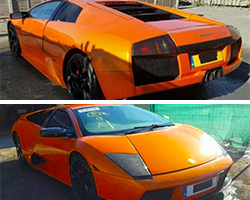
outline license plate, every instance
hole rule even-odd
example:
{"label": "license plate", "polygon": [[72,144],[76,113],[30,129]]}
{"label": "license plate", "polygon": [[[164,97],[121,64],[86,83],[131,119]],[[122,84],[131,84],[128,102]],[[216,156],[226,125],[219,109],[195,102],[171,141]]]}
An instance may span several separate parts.
{"label": "license plate", "polygon": [[216,62],[221,61],[223,60],[223,56],[221,51],[217,51],[219,52],[212,52],[204,54],[196,55],[194,55],[190,56],[191,68],[201,67],[202,66]]}
{"label": "license plate", "polygon": [[191,185],[187,186],[183,188],[183,197],[188,197],[205,191],[215,187],[217,186],[217,177],[214,177],[214,178],[201,182]]}

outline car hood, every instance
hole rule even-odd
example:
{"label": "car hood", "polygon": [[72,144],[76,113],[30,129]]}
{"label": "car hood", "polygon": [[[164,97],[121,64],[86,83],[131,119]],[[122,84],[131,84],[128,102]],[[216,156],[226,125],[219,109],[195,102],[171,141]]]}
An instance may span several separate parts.
{"label": "car hood", "polygon": [[181,125],[177,125],[172,127],[166,128],[159,130],[150,132],[131,135],[127,135],[127,137],[133,145],[140,155],[148,167],[152,175],[173,172],[184,169],[190,168],[208,162],[217,158],[222,154],[220,147],[211,137],[197,129],[189,126]]}
{"label": "car hood", "polygon": [[222,155],[222,152],[219,145],[212,138],[202,131],[192,126],[176,124],[175,126],[167,127],[152,131],[134,134],[118,136],[90,136],[81,138],[80,140],[96,149],[102,154],[109,153],[118,153],[139,154],[147,166],[153,176],[154,175],[172,172],[193,167],[213,160]]}

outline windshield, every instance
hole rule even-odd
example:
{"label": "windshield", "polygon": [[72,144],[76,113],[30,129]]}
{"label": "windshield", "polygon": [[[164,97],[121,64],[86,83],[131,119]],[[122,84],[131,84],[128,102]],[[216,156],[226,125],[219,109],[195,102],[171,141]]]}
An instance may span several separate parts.
{"label": "windshield", "polygon": [[[81,128],[83,135],[108,135],[125,134],[126,132],[134,129],[140,127],[156,125],[164,125],[169,126],[173,124],[166,119],[158,115],[140,108],[130,105],[111,105],[113,106],[107,105],[108,106],[99,106],[83,107],[74,111],[75,114]],[[144,129],[143,129],[145,131],[149,131]]]}

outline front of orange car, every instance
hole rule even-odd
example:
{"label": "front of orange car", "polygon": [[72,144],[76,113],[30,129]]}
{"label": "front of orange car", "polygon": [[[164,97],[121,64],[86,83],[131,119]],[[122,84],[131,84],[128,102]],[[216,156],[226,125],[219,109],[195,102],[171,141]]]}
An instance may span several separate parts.
{"label": "front of orange car", "polygon": [[136,200],[140,199],[144,200],[193,199],[211,194],[219,191],[222,187],[228,172],[233,162],[230,157],[222,147],[208,135],[200,130],[186,125],[177,124],[161,128],[157,128],[153,131],[137,133],[129,132],[124,135],[108,135],[84,137],[79,140],[77,145],[90,164],[96,185],[98,196],[105,199],[127,199]]}
{"label": "front of orange car", "polygon": [[[241,65],[242,42],[240,34],[237,29],[219,22],[185,12],[142,2],[120,1],[97,1],[99,2],[90,4],[95,10],[98,5],[100,13],[104,12],[109,17],[102,17],[109,30],[102,31],[102,36],[94,40],[99,44],[99,48],[95,47],[90,54],[99,82],[104,94],[107,99],[120,99],[150,93],[158,92],[194,84],[211,81],[231,72]],[[86,23],[83,14],[78,23]],[[100,19],[98,25],[103,24]]]}

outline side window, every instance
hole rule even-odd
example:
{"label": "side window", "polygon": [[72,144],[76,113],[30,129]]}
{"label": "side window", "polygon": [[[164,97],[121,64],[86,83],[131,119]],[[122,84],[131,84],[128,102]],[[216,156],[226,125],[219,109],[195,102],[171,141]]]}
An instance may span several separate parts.
{"label": "side window", "polygon": [[52,16],[53,12],[54,12],[61,2],[59,1],[54,1],[46,3],[45,3],[38,6],[34,8],[29,12],[29,16],[32,18],[36,18],[48,20]]}
{"label": "side window", "polygon": [[59,21],[75,23],[75,22],[77,19],[79,15],[82,10],[82,8],[72,3],[68,2],[59,10],[59,11],[55,17],[54,21]]}
{"label": "side window", "polygon": [[65,111],[59,110],[57,110],[50,120],[47,126],[48,127],[56,127],[65,128],[69,128],[73,125],[72,124],[68,115]]}
{"label": "side window", "polygon": [[38,112],[34,114],[30,115],[26,117],[27,120],[36,124],[41,125],[41,120],[44,115],[45,115],[45,111],[42,111]]}

